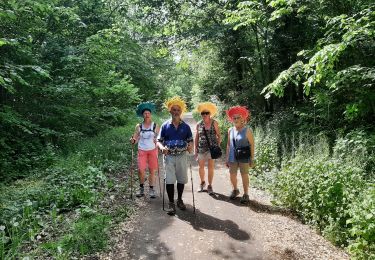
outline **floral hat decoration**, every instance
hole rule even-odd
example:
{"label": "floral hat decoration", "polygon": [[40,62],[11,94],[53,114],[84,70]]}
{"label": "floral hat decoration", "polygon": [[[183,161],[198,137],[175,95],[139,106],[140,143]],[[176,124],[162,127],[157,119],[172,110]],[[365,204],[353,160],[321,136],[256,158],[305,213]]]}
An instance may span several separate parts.
{"label": "floral hat decoration", "polygon": [[226,111],[227,119],[231,122],[233,122],[233,116],[237,114],[238,115],[239,115],[245,120],[249,120],[250,118],[250,111],[246,108],[248,107],[242,106],[234,106],[230,108]]}
{"label": "floral hat decoration", "polygon": [[187,111],[187,107],[185,101],[178,96],[176,96],[167,100],[164,105],[169,110],[167,111],[171,111],[171,108],[176,105],[180,107],[182,112],[182,114]]}
{"label": "floral hat decoration", "polygon": [[200,113],[204,111],[206,111],[210,112],[210,116],[212,117],[216,115],[218,110],[216,105],[214,103],[210,102],[202,102],[204,103],[199,103],[197,107],[197,111]]}
{"label": "floral hat decoration", "polygon": [[141,103],[137,106],[136,111],[137,116],[142,117],[143,117],[143,114],[145,110],[150,111],[152,113],[156,112],[155,111],[155,104],[150,102],[144,102],[142,103]]}

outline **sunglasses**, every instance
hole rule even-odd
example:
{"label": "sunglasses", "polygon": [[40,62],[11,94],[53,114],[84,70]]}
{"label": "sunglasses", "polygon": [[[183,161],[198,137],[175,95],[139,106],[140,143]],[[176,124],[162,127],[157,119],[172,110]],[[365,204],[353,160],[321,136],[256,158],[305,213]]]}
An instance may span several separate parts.
{"label": "sunglasses", "polygon": [[201,112],[201,115],[209,115],[211,113],[209,112]]}

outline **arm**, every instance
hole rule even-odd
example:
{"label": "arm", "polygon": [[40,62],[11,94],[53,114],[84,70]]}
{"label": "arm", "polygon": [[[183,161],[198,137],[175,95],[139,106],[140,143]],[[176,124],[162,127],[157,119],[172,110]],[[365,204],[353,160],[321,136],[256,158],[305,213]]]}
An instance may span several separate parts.
{"label": "arm", "polygon": [[249,130],[251,129],[247,129],[247,131],[246,135],[251,147],[251,159],[250,157],[251,161],[250,166],[253,167],[255,166],[254,161],[254,154],[255,150],[254,143],[255,145],[254,138],[252,131]]}
{"label": "arm", "polygon": [[228,138],[227,138],[226,153],[226,166],[229,167],[229,157],[230,141],[230,129],[228,129],[228,133],[227,134]]}
{"label": "arm", "polygon": [[163,154],[168,154],[168,148],[165,146],[163,144],[164,137],[163,126],[159,129],[158,133],[157,142],[156,144],[159,149],[160,149]]}
{"label": "arm", "polygon": [[188,126],[187,142],[188,142],[187,150],[190,154],[193,153],[194,147],[194,142],[192,132],[190,126]]}
{"label": "arm", "polygon": [[198,150],[199,136],[198,127],[198,123],[196,126],[196,131],[194,143],[195,143],[195,155],[197,158],[198,154]]}
{"label": "arm", "polygon": [[215,119],[214,124],[214,126],[216,134],[218,146],[219,144],[219,147],[222,141],[221,134],[218,123]]}
{"label": "arm", "polygon": [[131,138],[130,139],[131,143],[134,144],[138,142],[140,134],[140,128],[138,123],[135,128],[135,130]]}

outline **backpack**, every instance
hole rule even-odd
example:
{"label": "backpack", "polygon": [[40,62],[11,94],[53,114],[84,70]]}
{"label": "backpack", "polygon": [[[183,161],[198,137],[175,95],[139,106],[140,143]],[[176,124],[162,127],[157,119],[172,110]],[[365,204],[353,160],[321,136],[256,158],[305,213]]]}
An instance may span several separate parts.
{"label": "backpack", "polygon": [[139,122],[140,132],[144,132],[153,131],[155,134],[156,124],[157,123],[152,122],[153,126],[151,131],[151,129],[147,129],[143,130],[142,127],[142,121],[140,124]]}

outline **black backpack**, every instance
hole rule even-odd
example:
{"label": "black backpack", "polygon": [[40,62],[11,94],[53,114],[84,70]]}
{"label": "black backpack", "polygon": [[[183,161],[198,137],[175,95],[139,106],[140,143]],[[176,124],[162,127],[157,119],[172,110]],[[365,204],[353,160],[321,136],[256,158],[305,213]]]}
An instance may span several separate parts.
{"label": "black backpack", "polygon": [[153,123],[153,127],[151,131],[151,129],[144,129],[146,130],[142,129],[142,121],[140,124],[139,122],[140,132],[144,132],[153,131],[155,134],[156,124],[157,123],[151,122]]}

